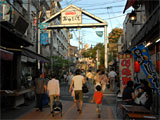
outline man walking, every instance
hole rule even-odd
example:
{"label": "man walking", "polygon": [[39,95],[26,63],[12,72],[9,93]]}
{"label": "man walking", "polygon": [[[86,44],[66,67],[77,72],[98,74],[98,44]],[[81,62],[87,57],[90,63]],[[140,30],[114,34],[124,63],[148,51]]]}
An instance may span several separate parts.
{"label": "man walking", "polygon": [[113,68],[112,68],[108,75],[109,75],[110,85],[110,90],[113,91],[115,90],[115,81],[117,74],[114,70]]}
{"label": "man walking", "polygon": [[55,98],[57,102],[59,100],[60,92],[59,80],[56,79],[56,76],[53,72],[52,74],[52,79],[48,82],[47,89],[49,94],[50,100],[50,112],[53,113],[53,105],[54,103],[53,102]]}
{"label": "man walking", "polygon": [[[70,94],[73,85],[74,83],[75,100],[76,98],[77,112],[78,110],[80,114],[82,111],[83,98],[83,94],[82,89],[83,84],[85,84],[85,79],[81,74],[80,76],[81,72],[80,69],[77,69],[75,73],[76,74],[72,79],[72,81],[70,85],[69,92]],[[78,101],[80,101],[80,105],[79,107]]]}
{"label": "man walking", "polygon": [[46,91],[45,78],[44,80],[43,75],[41,71],[39,71],[38,74],[38,78],[35,79],[35,87],[36,99],[36,103],[38,108],[37,111],[42,111],[43,106],[42,103],[42,96]]}

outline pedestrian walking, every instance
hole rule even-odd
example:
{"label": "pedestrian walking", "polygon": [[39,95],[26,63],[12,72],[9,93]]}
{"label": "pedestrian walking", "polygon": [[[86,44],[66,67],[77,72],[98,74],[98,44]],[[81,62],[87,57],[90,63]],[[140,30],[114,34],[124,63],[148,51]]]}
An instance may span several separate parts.
{"label": "pedestrian walking", "polygon": [[56,79],[56,76],[53,72],[52,74],[52,79],[48,82],[47,89],[49,94],[50,100],[50,112],[53,113],[53,109],[54,99],[56,99],[56,101],[59,101],[60,91],[59,80]]}
{"label": "pedestrian walking", "polygon": [[99,85],[101,86],[101,82],[100,75],[101,71],[99,70],[98,69],[94,78],[95,84],[95,92],[96,90],[96,86]]}
{"label": "pedestrian walking", "polygon": [[113,91],[115,90],[115,82],[117,74],[114,70],[113,68],[112,68],[108,75],[109,76],[110,84],[110,90]]}
{"label": "pedestrian walking", "polygon": [[36,111],[42,111],[43,107],[42,101],[42,97],[43,95],[46,91],[45,78],[44,80],[43,75],[41,71],[37,71],[39,72],[37,73],[39,77],[35,79],[35,86],[36,100],[36,104],[38,108]]}
{"label": "pedestrian walking", "polygon": [[87,74],[86,75],[86,76],[88,80],[88,85],[91,90],[93,86],[93,75],[91,71],[92,70],[88,70]]}
{"label": "pedestrian walking", "polygon": [[102,105],[103,93],[101,92],[101,88],[102,89],[100,85],[97,85],[96,87],[96,91],[95,92],[92,100],[91,101],[92,104],[95,100],[96,106],[96,111],[98,115],[98,118],[102,117],[100,116]]}
{"label": "pedestrian walking", "polygon": [[[82,89],[83,84],[85,84],[85,80],[84,76],[81,75],[81,70],[79,69],[77,69],[75,73],[76,74],[72,79],[72,81],[70,85],[69,92],[70,93],[73,86],[74,85],[75,99],[76,99],[77,111],[79,111],[80,114],[82,111],[83,98],[83,94]],[[79,104],[80,101],[80,106]]]}
{"label": "pedestrian walking", "polygon": [[72,78],[73,76],[71,72],[70,71],[68,76],[67,76],[68,88],[68,90],[72,81]]}
{"label": "pedestrian walking", "polygon": [[101,81],[102,91],[104,92],[106,88],[106,86],[108,79],[104,71],[101,72],[101,78],[100,76]]}

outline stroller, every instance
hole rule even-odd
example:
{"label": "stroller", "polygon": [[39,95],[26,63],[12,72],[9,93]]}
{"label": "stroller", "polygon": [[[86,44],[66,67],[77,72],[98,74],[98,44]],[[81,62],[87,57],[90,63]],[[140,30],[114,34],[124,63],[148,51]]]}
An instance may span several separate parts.
{"label": "stroller", "polygon": [[52,115],[54,118],[55,112],[59,112],[61,115],[62,118],[62,103],[59,101],[54,101],[53,107],[53,111]]}

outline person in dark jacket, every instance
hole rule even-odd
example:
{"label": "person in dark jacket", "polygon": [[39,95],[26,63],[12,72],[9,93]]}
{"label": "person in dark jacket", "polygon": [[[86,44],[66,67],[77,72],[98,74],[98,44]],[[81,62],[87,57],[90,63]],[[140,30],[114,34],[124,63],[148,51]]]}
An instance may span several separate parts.
{"label": "person in dark jacket", "polygon": [[42,111],[43,106],[42,103],[42,96],[46,91],[45,79],[44,78],[42,72],[38,71],[40,72],[37,73],[39,77],[35,79],[35,87],[36,101],[38,109],[35,111]]}
{"label": "person in dark jacket", "polygon": [[122,98],[125,104],[131,105],[134,104],[135,95],[134,92],[134,85],[133,81],[128,81],[126,88],[123,90]]}
{"label": "person in dark jacket", "polygon": [[148,109],[150,109],[151,106],[153,101],[152,94],[152,89],[149,87],[148,82],[149,81],[143,80],[139,81],[141,82],[141,85],[144,92],[146,92],[147,101],[146,101],[144,106]]}

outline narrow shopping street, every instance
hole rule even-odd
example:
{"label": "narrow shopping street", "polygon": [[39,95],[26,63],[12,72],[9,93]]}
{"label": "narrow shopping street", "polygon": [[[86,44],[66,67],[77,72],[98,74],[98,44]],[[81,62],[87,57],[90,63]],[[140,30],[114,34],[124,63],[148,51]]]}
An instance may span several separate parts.
{"label": "narrow shopping street", "polygon": [[[20,120],[27,119],[40,119],[44,120],[49,119],[69,119],[67,120],[76,119],[84,119],[95,120],[100,118],[97,117],[96,108],[96,104],[94,103],[90,103],[91,100],[93,96],[93,89],[86,93],[83,98],[84,102],[82,110],[82,112],[80,115],[77,111],[77,109],[75,103],[73,102],[73,98],[68,91],[68,90],[65,83],[62,83],[61,86],[61,95],[60,99],[62,103],[63,107],[62,113],[62,117],[61,118],[61,114],[57,112],[53,118],[52,114],[50,112],[50,108],[48,103],[48,105],[44,105],[43,111],[42,112],[38,111],[36,111],[35,105],[35,101],[29,102],[28,101],[28,105],[22,105],[12,110],[9,110],[5,112],[1,112],[3,113],[1,117],[3,119],[16,119]],[[102,108],[101,117],[100,119],[113,120],[116,120],[121,118],[122,117],[121,115],[119,116],[116,115],[116,94],[112,92],[111,93],[109,89],[106,89],[103,100],[103,104]]]}
{"label": "narrow shopping street", "polygon": [[[133,120],[160,120],[160,13],[160,0],[0,0],[0,120],[48,120],[52,119],[67,120]],[[52,114],[56,108],[60,110],[62,106],[62,111],[59,113]]]}
{"label": "narrow shopping street", "polygon": [[[19,118],[18,119],[18,120],[29,119],[40,119],[44,120],[49,119],[63,119],[61,120],[66,119],[70,120],[73,119],[82,119],[86,120],[84,119],[94,120],[98,119],[97,117],[96,110],[96,106],[97,105],[93,104],[86,103],[83,105],[82,112],[80,115],[78,111],[77,113],[77,109],[74,103],[75,102],[67,101],[62,101],[63,108],[62,117],[60,117],[62,116],[58,113],[57,112],[53,118],[52,115],[50,112],[50,108],[48,107],[43,109],[43,112],[37,112],[36,109],[33,109],[29,112]],[[113,114],[112,107],[110,106],[103,105],[102,109],[101,118],[102,119],[114,120],[115,118]]]}

